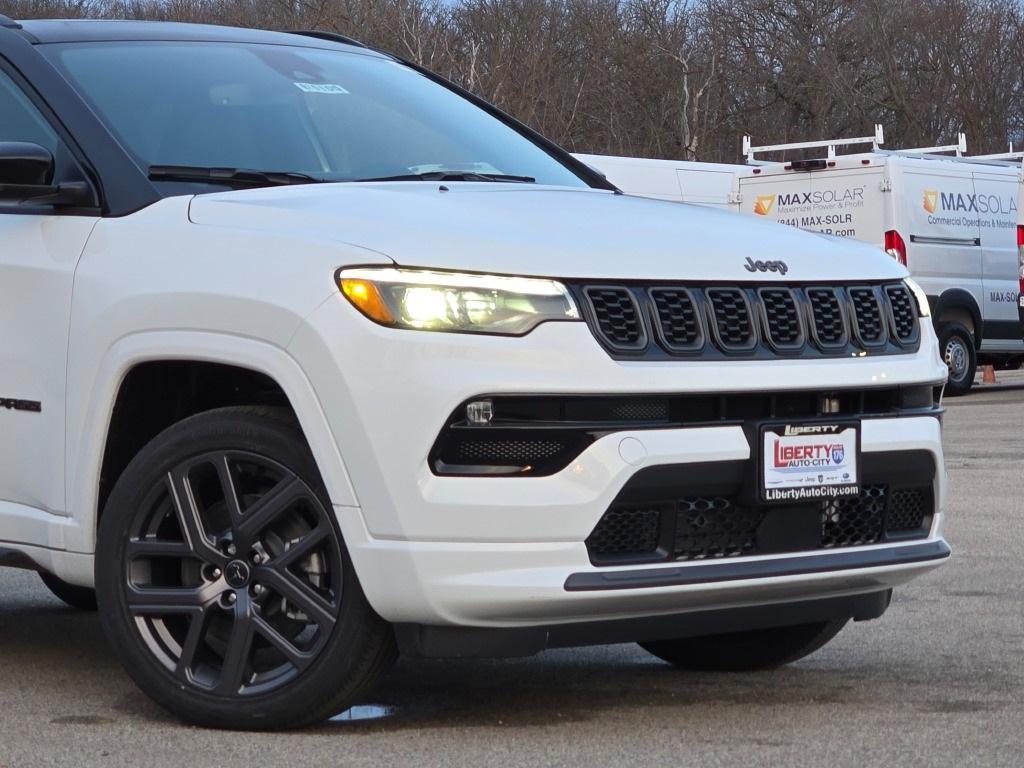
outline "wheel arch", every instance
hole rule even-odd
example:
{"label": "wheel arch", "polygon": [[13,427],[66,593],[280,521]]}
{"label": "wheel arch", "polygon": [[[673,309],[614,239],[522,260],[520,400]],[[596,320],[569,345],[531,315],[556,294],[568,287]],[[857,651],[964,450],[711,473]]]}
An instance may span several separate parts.
{"label": "wheel arch", "polygon": [[929,297],[933,322],[937,332],[943,324],[950,322],[962,322],[972,334],[976,351],[981,349],[983,326],[982,312],[975,297],[965,289],[959,288],[954,288],[944,291],[941,295]]}
{"label": "wheel arch", "polygon": [[[201,406],[272,404],[287,405],[294,412],[319,468],[332,503],[341,506],[357,506],[357,500],[338,447],[313,387],[297,362],[287,352],[271,344],[236,336],[204,332],[162,331],[126,336],[113,345],[99,364],[89,398],[82,398],[76,406],[69,400],[67,450],[68,506],[74,523],[65,533],[65,549],[92,554],[103,500],[117,478],[109,475],[123,469],[135,452],[132,442],[117,448],[119,421],[127,416],[118,410],[118,401],[133,387],[145,386],[165,372],[202,378],[217,373],[222,374],[221,392],[203,391],[194,403],[173,404],[172,410],[183,418],[206,409]],[[258,395],[263,402],[230,402],[223,390],[232,389],[249,401],[259,386],[267,389]],[[157,403],[160,414],[140,433],[148,434],[165,420],[169,404]],[[146,395],[159,399],[162,393],[159,387]],[[173,379],[162,386],[175,385]]]}

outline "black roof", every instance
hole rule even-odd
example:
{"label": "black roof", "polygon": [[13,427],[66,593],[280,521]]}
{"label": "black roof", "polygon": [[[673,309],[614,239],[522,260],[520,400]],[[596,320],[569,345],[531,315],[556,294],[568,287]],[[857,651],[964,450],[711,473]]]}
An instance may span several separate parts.
{"label": "black roof", "polygon": [[103,20],[32,20],[18,22],[24,33],[37,43],[99,42],[112,41],[180,41],[258,43],[329,49],[348,48],[368,52],[361,44],[338,35],[316,32],[304,34],[258,30],[234,27],[165,22]]}

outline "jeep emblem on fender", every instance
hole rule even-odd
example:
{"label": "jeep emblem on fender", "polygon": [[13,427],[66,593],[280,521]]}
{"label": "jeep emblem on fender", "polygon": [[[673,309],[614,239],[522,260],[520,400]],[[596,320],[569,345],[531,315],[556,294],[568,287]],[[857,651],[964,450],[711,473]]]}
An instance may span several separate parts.
{"label": "jeep emblem on fender", "polygon": [[744,266],[748,272],[777,272],[782,275],[788,274],[788,266],[785,262],[780,260],[770,261],[755,261],[748,257]]}

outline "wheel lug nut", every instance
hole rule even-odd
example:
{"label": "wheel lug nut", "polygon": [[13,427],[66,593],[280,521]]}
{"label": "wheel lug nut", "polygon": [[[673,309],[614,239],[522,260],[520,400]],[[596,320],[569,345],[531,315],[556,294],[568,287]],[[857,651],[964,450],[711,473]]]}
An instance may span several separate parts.
{"label": "wheel lug nut", "polygon": [[253,585],[252,590],[254,597],[260,597],[266,592],[266,588],[262,585],[257,583]]}
{"label": "wheel lug nut", "polygon": [[228,555],[232,556],[236,555],[237,551],[236,547],[233,543],[228,545],[226,551]]}
{"label": "wheel lug nut", "polygon": [[222,601],[224,605],[229,606],[233,606],[237,601],[237,595],[233,592],[227,592],[222,595]]}

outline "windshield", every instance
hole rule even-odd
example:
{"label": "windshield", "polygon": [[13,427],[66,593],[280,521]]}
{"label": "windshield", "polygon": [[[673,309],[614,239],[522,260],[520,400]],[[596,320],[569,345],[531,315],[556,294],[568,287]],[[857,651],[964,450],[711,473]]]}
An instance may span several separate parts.
{"label": "windshield", "polygon": [[152,43],[70,43],[46,46],[49,55],[143,168],[176,166],[230,168],[305,174],[315,179],[342,180],[429,176],[445,171],[462,172],[475,179],[534,181],[543,184],[586,187],[586,182],[530,140],[460,96],[406,66],[376,55],[336,50],[258,44],[178,42]]}

